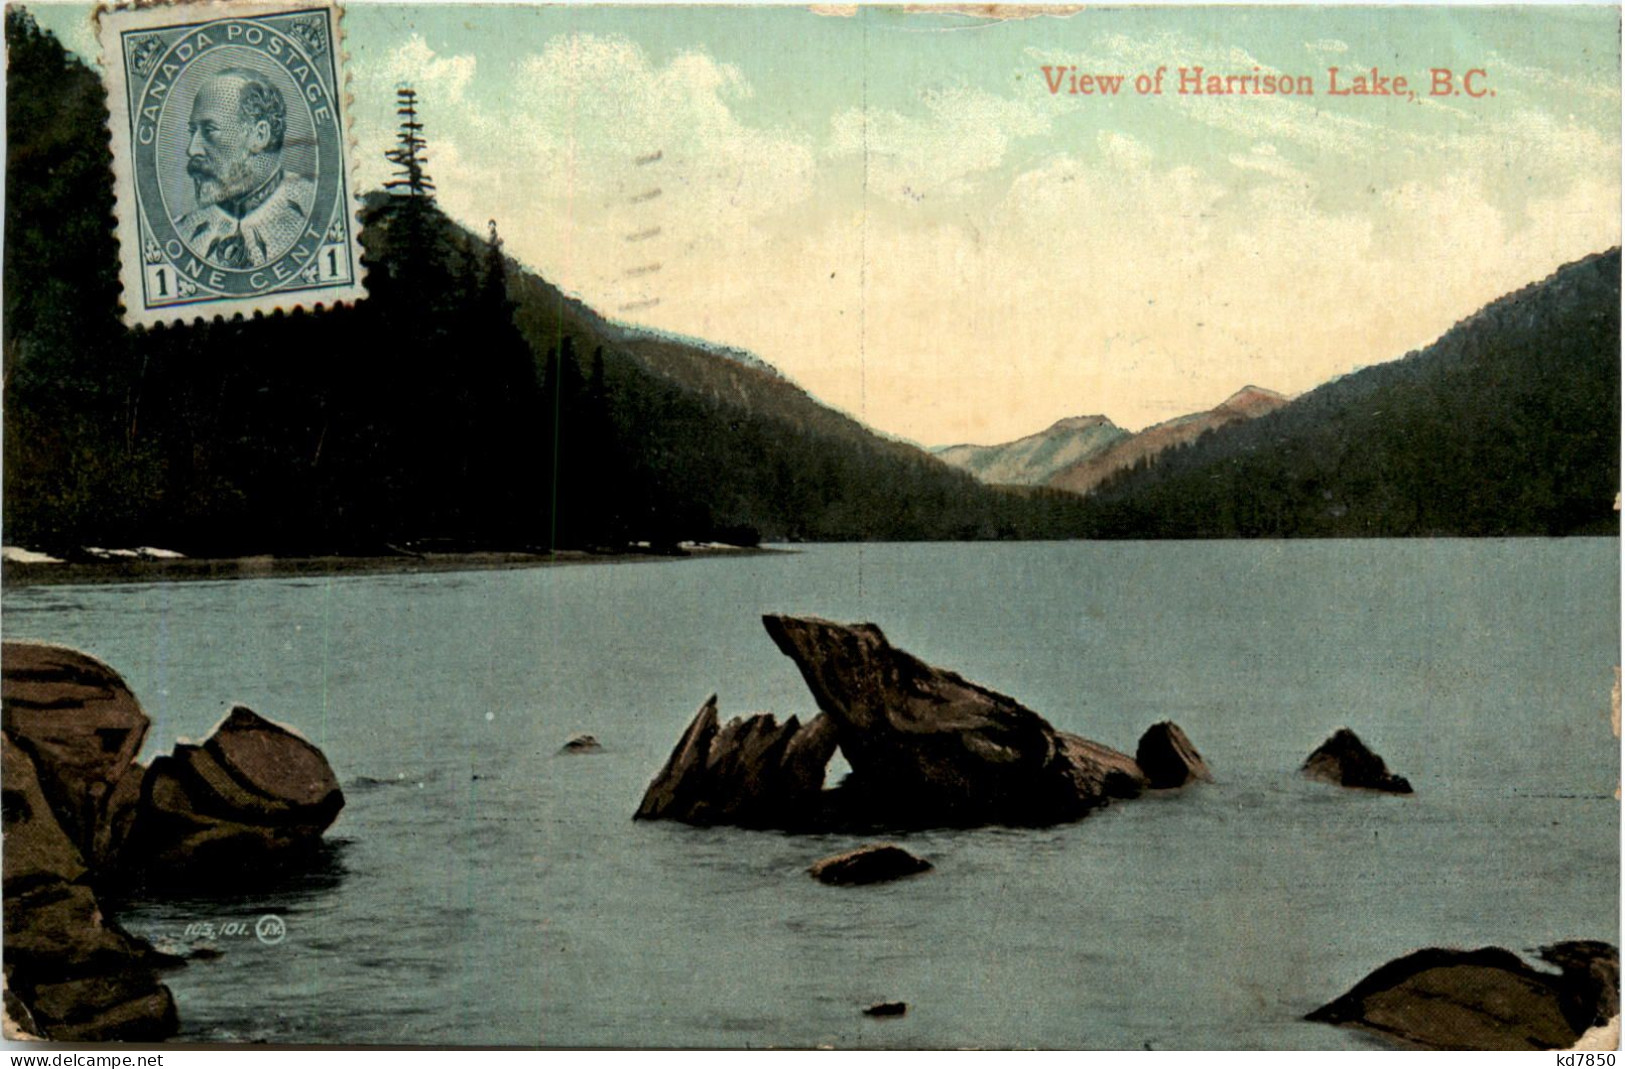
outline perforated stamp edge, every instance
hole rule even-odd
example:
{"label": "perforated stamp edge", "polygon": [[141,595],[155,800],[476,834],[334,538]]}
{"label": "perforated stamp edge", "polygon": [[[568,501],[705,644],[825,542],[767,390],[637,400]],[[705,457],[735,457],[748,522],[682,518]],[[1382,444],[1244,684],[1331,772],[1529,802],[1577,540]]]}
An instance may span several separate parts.
{"label": "perforated stamp edge", "polygon": [[[146,3],[98,8],[94,18],[109,113],[109,128],[115,198],[115,226],[120,258],[121,318],[126,325],[143,327],[192,323],[285,312],[336,308],[365,298],[366,269],[360,240],[361,202],[356,181],[357,146],[352,125],[353,100],[343,26],[343,7],[331,0],[196,0],[178,3]],[[189,303],[147,308],[143,298],[144,251],[140,240],[140,203],[136,190],[126,63],[120,35],[133,30],[263,16],[322,12],[328,19],[335,76],[332,95],[337,112],[342,208],[334,217],[346,223],[351,282],[300,286],[296,278],[252,296],[212,296]]]}

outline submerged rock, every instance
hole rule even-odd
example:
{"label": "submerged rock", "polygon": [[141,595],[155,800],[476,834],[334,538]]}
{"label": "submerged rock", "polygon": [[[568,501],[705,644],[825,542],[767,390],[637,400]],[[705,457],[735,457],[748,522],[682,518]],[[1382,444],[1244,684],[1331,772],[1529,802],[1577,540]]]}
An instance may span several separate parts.
{"label": "submerged rock", "polygon": [[143,877],[167,880],[229,880],[267,863],[279,863],[314,848],[343,807],[345,801],[337,779],[321,751],[298,734],[238,705],[201,746],[178,744],[172,755],[155,758],[147,775],[139,811],[135,815],[127,866]]}
{"label": "submerged rock", "polygon": [[1541,950],[1541,957],[1563,970],[1557,974],[1537,970],[1509,951],[1494,946],[1470,951],[1430,948],[1413,952],[1378,968],[1341,997],[1307,1015],[1306,1019],[1378,1032],[1411,1045],[1437,1049],[1520,1050],[1564,1049],[1574,1045],[1592,1026],[1605,1023],[1618,1012],[1618,951],[1613,945],[1595,941],[1561,943]]}
{"label": "submerged rock", "polygon": [[873,844],[826,858],[815,863],[806,871],[822,883],[840,886],[863,885],[900,879],[932,870],[932,864],[893,844]]}
{"label": "submerged rock", "polygon": [[1154,724],[1144,732],[1138,743],[1135,759],[1152,789],[1178,788],[1194,781],[1212,782],[1212,776],[1204,760],[1181,728],[1170,720]]}
{"label": "submerged rock", "polygon": [[602,752],[603,748],[600,742],[592,734],[579,734],[566,741],[559,751],[560,754],[585,754]]}
{"label": "submerged rock", "polygon": [[1382,758],[1373,752],[1349,728],[1340,728],[1325,742],[1308,756],[1301,771],[1310,778],[1342,786],[1402,794],[1413,793],[1411,785],[1405,777],[1391,773]]}

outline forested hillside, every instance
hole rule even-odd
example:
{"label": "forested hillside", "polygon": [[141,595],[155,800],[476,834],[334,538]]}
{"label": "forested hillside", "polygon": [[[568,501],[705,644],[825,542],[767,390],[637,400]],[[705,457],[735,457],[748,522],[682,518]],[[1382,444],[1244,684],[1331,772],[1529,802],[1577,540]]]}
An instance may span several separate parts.
{"label": "forested hillside", "polygon": [[1088,498],[1090,535],[1121,538],[1451,536],[1618,534],[1616,495],[1620,485],[1620,252],[1617,248],[1562,268],[1549,278],[1490,304],[1422,351],[1342,377],[1254,420],[1231,424],[1118,477]]}

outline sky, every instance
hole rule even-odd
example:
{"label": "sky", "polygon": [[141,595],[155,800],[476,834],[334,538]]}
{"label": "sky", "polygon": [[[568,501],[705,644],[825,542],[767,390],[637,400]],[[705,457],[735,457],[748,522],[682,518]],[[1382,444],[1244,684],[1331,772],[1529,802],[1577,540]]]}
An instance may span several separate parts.
{"label": "sky", "polygon": [[[1212,406],[1249,383],[1290,394],[1421,347],[1489,301],[1620,242],[1620,16],[1617,8],[1130,7],[992,19],[944,9],[445,5],[350,2],[344,18],[361,188],[386,180],[397,85],[418,89],[441,207],[479,232],[493,218],[514,257],[612,318],[749,349],[826,402],[883,431],[928,445],[1012,440],[1069,416],[1103,413],[1128,430]],[[1315,96],[1179,94],[1179,70],[1201,66],[1206,73],[1309,76]],[[96,54],[86,6],[31,6],[42,23],[87,58]],[[1417,97],[1328,95],[1331,66],[1347,89],[1356,74],[1405,75]],[[1117,96],[1071,94],[1065,76],[1072,71],[1125,76]],[[1431,95],[1431,69],[1476,70],[1471,95]]]}

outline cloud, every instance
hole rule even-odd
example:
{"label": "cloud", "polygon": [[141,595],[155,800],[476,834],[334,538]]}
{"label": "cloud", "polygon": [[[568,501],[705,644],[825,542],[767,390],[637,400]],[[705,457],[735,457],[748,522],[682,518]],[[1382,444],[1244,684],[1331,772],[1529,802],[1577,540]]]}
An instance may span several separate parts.
{"label": "cloud", "polygon": [[[362,74],[375,99],[404,79],[422,90],[432,173],[438,177],[440,203],[450,214],[477,226],[490,216],[498,219],[510,251],[611,314],[622,306],[659,297],[666,304],[668,283],[700,257],[733,258],[762,241],[765,220],[806,201],[813,192],[814,153],[803,138],[741,122],[734,109],[754,91],[737,67],[690,49],[657,64],[639,45],[622,36],[575,33],[555,36],[484,84],[474,57],[439,55],[417,36]],[[363,179],[374,184],[389,170],[381,155],[393,137],[393,110],[376,107],[365,125]]]}
{"label": "cloud", "polygon": [[1048,133],[1051,120],[1032,104],[964,87],[925,90],[918,95],[925,114],[909,117],[892,110],[849,108],[832,118],[825,153],[834,158],[857,156],[865,160],[868,188],[880,196],[902,201],[959,196],[969,191],[975,178],[1002,165],[1014,140]]}

